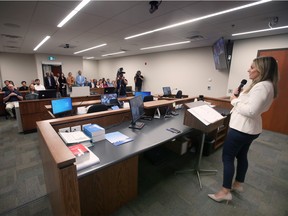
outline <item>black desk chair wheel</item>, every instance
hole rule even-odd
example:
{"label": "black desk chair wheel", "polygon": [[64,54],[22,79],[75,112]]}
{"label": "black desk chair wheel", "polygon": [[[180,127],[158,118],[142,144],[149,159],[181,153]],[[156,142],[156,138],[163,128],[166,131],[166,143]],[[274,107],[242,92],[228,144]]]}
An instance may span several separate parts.
{"label": "black desk chair wheel", "polygon": [[87,112],[87,113],[91,113],[103,111],[107,111],[108,109],[106,105],[102,104],[97,104],[93,105],[90,107],[89,108]]}

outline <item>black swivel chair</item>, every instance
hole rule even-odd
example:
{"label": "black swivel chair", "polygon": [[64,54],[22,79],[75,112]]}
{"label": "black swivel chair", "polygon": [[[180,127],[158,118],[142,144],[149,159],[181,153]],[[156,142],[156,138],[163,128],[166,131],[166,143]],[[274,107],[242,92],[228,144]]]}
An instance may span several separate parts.
{"label": "black swivel chair", "polygon": [[180,89],[176,94],[175,98],[182,98],[182,91]]}
{"label": "black swivel chair", "polygon": [[97,104],[93,105],[90,107],[89,108],[87,112],[87,113],[91,113],[103,111],[107,111],[108,109],[106,105],[102,104]]}
{"label": "black swivel chair", "polygon": [[143,102],[152,101],[153,101],[153,96],[151,95],[147,95],[149,96],[145,96],[143,99]]}

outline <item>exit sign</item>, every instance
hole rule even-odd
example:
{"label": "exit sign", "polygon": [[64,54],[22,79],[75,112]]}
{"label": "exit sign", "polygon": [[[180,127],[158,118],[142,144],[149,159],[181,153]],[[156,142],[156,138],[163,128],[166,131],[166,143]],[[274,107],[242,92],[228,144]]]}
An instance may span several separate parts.
{"label": "exit sign", "polygon": [[57,59],[53,56],[49,56],[48,59],[48,60],[53,61],[51,60],[55,60]]}

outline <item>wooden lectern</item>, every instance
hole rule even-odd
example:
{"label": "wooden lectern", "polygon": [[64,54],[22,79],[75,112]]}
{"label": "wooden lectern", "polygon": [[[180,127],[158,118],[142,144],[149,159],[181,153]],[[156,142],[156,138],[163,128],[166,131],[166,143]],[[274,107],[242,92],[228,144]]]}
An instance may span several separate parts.
{"label": "wooden lectern", "polygon": [[205,142],[205,138],[206,134],[216,129],[223,124],[224,120],[224,116],[223,118],[212,123],[208,125],[206,125],[195,116],[188,111],[189,107],[190,108],[196,107],[198,106],[207,105],[206,103],[201,101],[196,101],[198,102],[193,102],[185,104],[185,105],[188,109],[187,109],[186,109],[184,117],[184,125],[188,126],[194,129],[199,130],[202,134],[200,146],[200,149],[197,163],[194,169],[192,169],[177,171],[176,174],[182,173],[186,173],[195,172],[197,175],[200,187],[201,190],[202,188],[202,184],[200,176],[200,173],[204,173],[208,174],[212,173],[216,174],[218,170],[211,170],[201,169],[200,166],[201,161],[202,157],[204,144]]}

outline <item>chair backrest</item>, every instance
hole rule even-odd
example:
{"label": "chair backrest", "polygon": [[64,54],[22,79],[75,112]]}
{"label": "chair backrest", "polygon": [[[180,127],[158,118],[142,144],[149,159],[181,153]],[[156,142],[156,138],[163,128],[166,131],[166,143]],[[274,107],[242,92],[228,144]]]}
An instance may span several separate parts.
{"label": "chair backrest", "polygon": [[143,99],[143,102],[152,101],[153,101],[153,95],[147,95],[149,96],[145,96]]}
{"label": "chair backrest", "polygon": [[92,113],[97,112],[104,111],[108,110],[107,106],[103,104],[94,104],[96,105],[92,105],[91,108],[90,106],[87,112],[88,113]]}
{"label": "chair backrest", "polygon": [[182,91],[180,89],[176,94],[176,96],[174,97],[178,98],[182,98]]}

